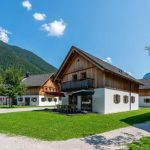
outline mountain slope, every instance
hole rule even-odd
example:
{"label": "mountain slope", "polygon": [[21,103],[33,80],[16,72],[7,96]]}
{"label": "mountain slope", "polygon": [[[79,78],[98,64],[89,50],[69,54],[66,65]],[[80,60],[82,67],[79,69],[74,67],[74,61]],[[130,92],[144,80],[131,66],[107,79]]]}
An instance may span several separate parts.
{"label": "mountain slope", "polygon": [[5,43],[1,41],[0,42],[0,70],[4,70],[8,68],[8,67],[12,67],[12,66],[23,71],[23,73],[30,72],[32,74],[36,74],[49,73],[56,72],[57,70],[55,67],[49,64],[41,58],[33,53],[29,51],[16,46],[12,46]]}

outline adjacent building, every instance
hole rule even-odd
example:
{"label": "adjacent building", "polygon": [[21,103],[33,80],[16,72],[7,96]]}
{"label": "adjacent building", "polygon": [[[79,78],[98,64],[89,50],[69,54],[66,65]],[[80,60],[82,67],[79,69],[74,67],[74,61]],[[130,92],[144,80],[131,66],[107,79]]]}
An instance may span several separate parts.
{"label": "adjacent building", "polygon": [[139,107],[139,86],[141,83],[133,77],[122,70],[96,57],[80,49],[72,46],[54,78],[54,81],[60,84],[60,91],[65,93],[65,97],[62,98],[62,105],[76,105],[79,111],[88,111],[106,114],[109,113],[119,112],[131,110],[137,110]]}
{"label": "adjacent building", "polygon": [[142,107],[150,107],[150,77],[146,78],[145,78],[138,80],[144,84],[140,86],[139,91],[139,96],[140,94],[139,101],[139,106]]}
{"label": "adjacent building", "polygon": [[61,94],[59,91],[59,86],[55,83],[53,81],[54,74],[52,72],[51,74],[47,74],[33,75],[28,75],[22,80],[23,84],[25,84],[27,89],[23,95],[19,97],[17,97],[17,104],[20,105],[25,105],[42,106],[53,106],[61,103],[60,98],[60,97],[64,96],[62,92]]}

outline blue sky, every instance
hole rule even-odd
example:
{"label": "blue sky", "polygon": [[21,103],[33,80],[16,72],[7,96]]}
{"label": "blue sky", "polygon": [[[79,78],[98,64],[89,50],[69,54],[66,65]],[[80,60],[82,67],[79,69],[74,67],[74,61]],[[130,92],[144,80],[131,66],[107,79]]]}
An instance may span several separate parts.
{"label": "blue sky", "polygon": [[[132,73],[133,76],[137,78],[142,78],[145,73],[150,72],[150,56],[145,52],[145,47],[150,45],[150,0],[85,0],[29,0],[27,3],[27,0],[1,0],[0,11],[0,26],[1,36],[4,36],[5,40],[10,44],[16,45],[29,50],[35,53],[51,64],[58,68],[72,45],[76,46],[102,59],[111,58],[112,64]],[[24,7],[23,6],[23,1],[26,1]],[[5,34],[1,33],[5,32]]]}

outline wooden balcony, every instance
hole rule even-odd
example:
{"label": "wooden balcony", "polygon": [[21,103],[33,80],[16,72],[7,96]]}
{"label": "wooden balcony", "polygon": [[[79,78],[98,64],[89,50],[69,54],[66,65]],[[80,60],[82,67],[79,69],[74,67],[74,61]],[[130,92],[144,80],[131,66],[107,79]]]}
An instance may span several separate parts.
{"label": "wooden balcony", "polygon": [[89,78],[84,80],[70,81],[62,83],[61,88],[61,90],[65,92],[66,91],[78,90],[85,89],[93,88],[94,86],[94,84],[93,79],[89,79]]}

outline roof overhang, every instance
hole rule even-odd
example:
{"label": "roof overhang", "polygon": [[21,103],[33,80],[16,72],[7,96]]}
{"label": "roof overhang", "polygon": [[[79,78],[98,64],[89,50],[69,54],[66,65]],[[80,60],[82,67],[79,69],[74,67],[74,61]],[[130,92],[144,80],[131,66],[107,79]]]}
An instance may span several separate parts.
{"label": "roof overhang", "polygon": [[51,96],[52,96],[65,97],[65,94],[62,92],[47,92],[45,93]]}
{"label": "roof overhang", "polygon": [[95,93],[94,90],[82,90],[74,92],[71,94],[74,96],[89,95],[93,95]]}

